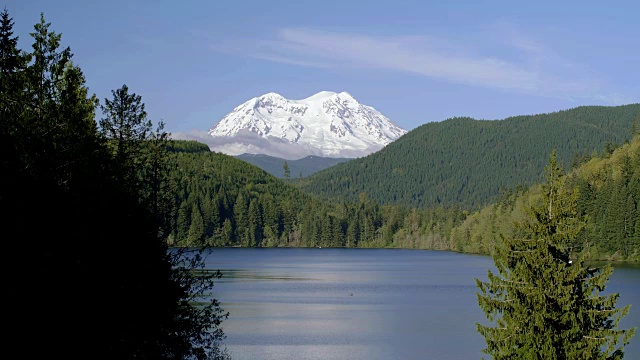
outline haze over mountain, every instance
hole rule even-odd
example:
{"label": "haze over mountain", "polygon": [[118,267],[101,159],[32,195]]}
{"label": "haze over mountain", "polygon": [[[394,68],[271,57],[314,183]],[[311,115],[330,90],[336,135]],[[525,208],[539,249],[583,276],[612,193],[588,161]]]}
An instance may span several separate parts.
{"label": "haze over mountain", "polygon": [[407,132],[399,127],[373,107],[361,104],[348,93],[344,92],[339,93],[323,91],[305,99],[299,100],[289,100],[276,93],[268,93],[250,100],[240,105],[209,129],[210,138],[206,139],[183,135],[177,137],[202,141],[209,145],[212,151],[221,152],[229,155],[252,154],[262,154],[291,160],[303,158],[310,155],[323,157],[342,158],[353,158],[365,156],[381,149]]}
{"label": "haze over mountain", "polygon": [[242,154],[235,157],[259,167],[274,176],[280,178],[287,178],[286,174],[284,170],[284,163],[286,162],[289,169],[289,175],[296,178],[305,177],[340,163],[348,161],[353,159],[347,158],[341,158],[321,157],[310,155],[301,159],[293,160],[288,160],[261,154]]}

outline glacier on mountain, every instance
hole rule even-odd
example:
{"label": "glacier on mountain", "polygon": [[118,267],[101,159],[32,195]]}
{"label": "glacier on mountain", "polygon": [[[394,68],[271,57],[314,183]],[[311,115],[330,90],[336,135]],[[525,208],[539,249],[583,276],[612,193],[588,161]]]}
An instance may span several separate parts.
{"label": "glacier on mountain", "polygon": [[397,126],[373,107],[361,104],[346,92],[339,93],[323,91],[302,100],[289,100],[276,93],[268,93],[250,100],[238,106],[213,126],[208,132],[210,138],[207,142],[211,150],[232,155],[239,155],[244,153],[269,155],[289,159],[299,159],[309,155],[328,157],[345,157],[352,158],[365,156],[382,148],[407,132],[403,129]]}

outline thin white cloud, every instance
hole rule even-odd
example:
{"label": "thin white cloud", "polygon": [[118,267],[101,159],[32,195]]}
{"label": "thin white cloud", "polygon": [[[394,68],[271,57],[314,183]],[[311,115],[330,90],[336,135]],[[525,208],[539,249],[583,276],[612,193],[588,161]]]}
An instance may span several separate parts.
{"label": "thin white cloud", "polygon": [[278,55],[266,53],[255,53],[251,56],[259,59],[282,63],[302,66],[311,67],[323,68],[327,68],[332,66],[331,64],[318,62],[308,61],[299,60],[295,58],[290,58],[282,55]]}
{"label": "thin white cloud", "polygon": [[[425,36],[381,36],[336,32],[320,31],[302,28],[288,28],[278,31],[273,39],[256,41],[250,46],[243,46],[243,53],[252,57],[270,61],[317,68],[338,67],[381,69],[415,74],[443,81],[480,87],[504,89],[510,91],[535,95],[575,100],[580,99],[603,100],[616,103],[624,97],[602,91],[600,86],[590,73],[561,58],[542,43],[519,33],[512,27],[500,26],[501,35],[494,31],[484,38],[479,39],[477,34],[466,43],[447,39]],[[490,50],[481,48],[490,43]],[[500,41],[496,41],[496,36],[500,37]]]}
{"label": "thin white cloud", "polygon": [[288,50],[291,56],[305,58],[313,57],[344,65],[361,66],[397,70],[460,83],[507,88],[528,87],[537,81],[536,75],[495,58],[473,58],[457,54],[450,54],[431,45],[428,38],[412,37],[387,37],[383,38],[360,35],[320,32],[315,32],[303,29],[284,29],[279,34],[282,41],[270,43],[277,47],[273,50]]}

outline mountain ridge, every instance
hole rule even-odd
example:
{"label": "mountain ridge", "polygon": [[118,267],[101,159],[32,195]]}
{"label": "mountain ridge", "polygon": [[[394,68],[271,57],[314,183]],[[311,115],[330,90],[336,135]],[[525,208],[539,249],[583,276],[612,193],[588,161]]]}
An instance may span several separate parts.
{"label": "mountain ridge", "polygon": [[478,120],[460,117],[424,124],[414,129],[376,153],[328,168],[295,183],[306,191],[328,199],[340,201],[355,201],[363,194],[382,204],[397,204],[419,207],[428,207],[436,205],[452,206],[457,205],[470,209],[482,206],[495,199],[503,188],[512,188],[517,185],[529,186],[539,180],[549,154],[555,148],[558,152],[558,160],[567,167],[576,155],[583,156],[598,152],[609,144],[621,143],[628,139],[632,125],[640,116],[640,103],[617,106],[583,106],[546,114],[514,116],[499,120]]}
{"label": "mountain ridge", "polygon": [[373,107],[359,103],[350,93],[342,92],[322,91],[300,100],[290,100],[277,93],[271,92],[251,99],[238,106],[210,128],[208,134],[212,138],[209,144],[212,150],[235,156],[245,153],[256,154],[263,154],[290,160],[300,159],[310,155],[325,157],[344,158],[355,158],[367,155],[379,150],[408,132],[399,127]]}
{"label": "mountain ridge", "polygon": [[310,155],[300,159],[294,160],[289,160],[262,154],[245,154],[236,155],[235,157],[258,167],[278,178],[286,178],[284,171],[284,163],[286,162],[289,169],[289,176],[292,178],[300,178],[309,176],[312,174],[340,163],[352,160],[351,158],[333,158]]}

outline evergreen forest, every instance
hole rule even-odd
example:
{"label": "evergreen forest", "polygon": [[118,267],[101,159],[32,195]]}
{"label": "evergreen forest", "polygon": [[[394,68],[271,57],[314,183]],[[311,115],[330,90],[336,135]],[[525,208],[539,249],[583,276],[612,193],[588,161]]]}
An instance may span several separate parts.
{"label": "evergreen forest", "polygon": [[[180,148],[192,148],[194,141],[176,140],[172,146],[170,178],[177,186],[173,231],[168,238],[169,243],[178,246],[233,246],[348,247],[386,247],[399,245],[394,239],[402,229],[406,221],[411,221],[412,225],[428,230],[430,247],[445,248],[445,236],[456,223],[464,218],[463,212],[456,209],[437,208],[426,210],[410,209],[397,206],[382,206],[363,195],[357,202],[336,204],[322,200],[278,179],[255,166],[231,156],[211,152],[203,146],[201,152],[181,152]],[[417,242],[412,229],[402,241]],[[419,247],[405,243],[402,247]]]}
{"label": "evergreen forest", "polygon": [[298,182],[298,186],[305,191],[330,200],[355,201],[363,193],[378,203],[424,208],[441,205],[447,207],[456,204],[466,209],[476,210],[495,201],[503,189],[514,189],[517,185],[530,186],[542,180],[541,176],[549,154],[555,149],[560,163],[566,167],[616,147],[630,138],[634,121],[639,122],[640,104],[611,107],[597,106],[585,106],[553,113],[525,116],[516,116],[501,120],[476,120],[469,118],[454,118],[438,122],[428,123],[416,128],[379,151],[368,156],[328,168]]}
{"label": "evergreen forest", "polygon": [[[570,170],[566,176],[567,180],[563,191],[568,192],[575,189],[578,195],[577,208],[578,214],[587,217],[587,224],[572,246],[576,252],[585,250],[588,257],[592,259],[621,260],[627,259],[637,261],[640,257],[640,212],[638,211],[640,202],[640,135],[636,135],[633,140],[614,150],[607,151],[601,156],[592,158]],[[498,234],[506,236],[514,236],[516,232],[515,223],[522,221],[529,216],[526,209],[540,201],[541,191],[540,184],[528,188],[520,187],[513,190],[504,192],[498,201],[472,214],[451,233],[452,250],[464,252],[488,253]]]}
{"label": "evergreen forest", "polygon": [[[510,235],[515,232],[513,223],[528,216],[525,209],[539,200],[539,184],[528,187],[521,185],[501,191],[495,202],[474,211],[457,204],[449,206],[437,205],[423,208],[398,205],[382,205],[362,193],[355,202],[329,201],[304,192],[295,186],[283,182],[260,169],[230,156],[209,152],[203,144],[201,152],[175,152],[171,178],[177,183],[175,223],[170,238],[172,244],[184,246],[223,246],[388,247],[445,250],[488,254],[498,235]],[[564,176],[568,177],[566,192],[576,187],[580,193],[579,211],[590,219],[574,250],[589,248],[590,259],[625,260],[638,260],[640,253],[639,181],[640,137],[636,134],[633,140],[616,147],[610,146],[593,156],[582,156]]]}
{"label": "evergreen forest", "polygon": [[589,251],[575,251],[577,240],[585,226],[587,216],[578,209],[578,189],[574,187],[567,189],[566,182],[570,180],[565,176],[554,151],[545,170],[545,182],[539,186],[540,199],[527,208],[528,216],[521,221],[516,222],[517,231],[510,235],[500,234],[491,254],[497,273],[489,269],[487,281],[476,279],[478,304],[494,327],[476,323],[477,330],[485,339],[487,347],[482,351],[495,359],[623,359],[625,347],[634,335],[636,328],[624,329],[619,328],[620,322],[629,312],[631,305],[616,308],[619,294],[606,294],[604,290],[614,269],[609,263],[600,268],[586,262]]}
{"label": "evergreen forest", "polygon": [[[227,316],[216,299],[211,297],[212,282],[221,275],[204,271],[201,254],[169,250],[165,240],[169,232],[172,198],[166,198],[171,192],[166,165],[168,145],[161,121],[154,130],[139,95],[130,92],[126,85],[112,92],[113,97],[102,102],[89,92],[83,73],[73,61],[72,49],[61,47],[61,35],[54,32],[42,14],[31,35],[32,51],[18,49],[18,39],[13,33],[13,20],[6,9],[0,14],[0,210],[3,225],[5,303],[7,314],[4,319],[6,352],[20,358],[115,359],[223,359],[229,357],[221,342],[225,336],[220,325]],[[99,107],[105,117],[95,118]]]}
{"label": "evergreen forest", "polygon": [[[587,106],[552,113],[491,120],[455,118],[418,127],[380,151],[363,158],[344,161],[304,178],[300,169],[285,161],[280,165],[283,179],[239,158],[213,152],[204,143],[172,139],[162,123],[149,120],[142,97],[125,85],[111,91],[111,98],[99,99],[89,91],[83,71],[73,61],[71,49],[61,47],[61,37],[42,16],[31,34],[32,48],[20,50],[10,14],[4,9],[0,24],[0,205],[8,261],[5,268],[8,309],[18,316],[8,320],[9,341],[30,357],[130,359],[227,359],[221,325],[228,315],[212,295],[214,283],[222,274],[205,271],[198,250],[210,247],[321,247],[425,249],[490,254],[500,249],[500,239],[518,237],[532,215],[530,210],[542,208],[550,200],[543,176],[550,153],[566,171],[555,171],[554,196],[575,198],[571,210],[585,222],[563,244],[568,255],[581,253],[585,260],[640,260],[640,104],[607,107]],[[38,335],[39,345],[34,350],[30,335]]]}

